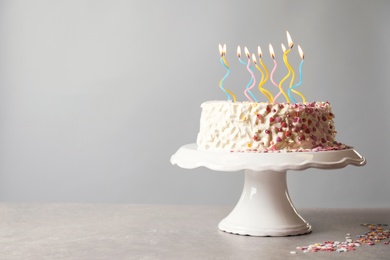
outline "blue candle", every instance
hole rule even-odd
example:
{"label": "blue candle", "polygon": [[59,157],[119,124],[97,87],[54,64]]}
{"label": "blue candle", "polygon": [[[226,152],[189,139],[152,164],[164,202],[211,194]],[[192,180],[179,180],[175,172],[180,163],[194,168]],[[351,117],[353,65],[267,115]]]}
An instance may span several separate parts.
{"label": "blue candle", "polygon": [[236,97],[232,92],[228,90],[223,87],[223,83],[230,73],[230,69],[225,58],[226,50],[226,46],[225,44],[223,48],[221,47],[223,46],[219,45],[219,49],[221,57],[220,60],[221,64],[227,69],[227,72],[224,77],[220,80],[219,84],[220,88],[224,91],[228,98],[228,101],[230,101],[233,99],[234,103],[236,101]]}
{"label": "blue candle", "polygon": [[304,62],[304,54],[300,46],[298,44],[298,50],[300,54],[301,58],[302,59],[299,67],[299,71],[300,81],[296,84],[292,86],[288,89],[288,95],[290,96],[294,103],[298,103],[297,102],[291,95],[291,91],[297,94],[302,98],[302,102],[305,103],[306,101],[305,97],[299,92],[295,90],[294,89],[302,84],[302,66]]}
{"label": "blue candle", "polygon": [[290,98],[291,98],[294,103],[298,103],[297,102],[293,96],[291,95],[291,91],[295,88],[301,85],[302,83],[302,66],[304,62],[304,60],[302,60],[299,67],[299,73],[300,81],[296,84],[292,86],[292,87],[288,89],[288,94]]}

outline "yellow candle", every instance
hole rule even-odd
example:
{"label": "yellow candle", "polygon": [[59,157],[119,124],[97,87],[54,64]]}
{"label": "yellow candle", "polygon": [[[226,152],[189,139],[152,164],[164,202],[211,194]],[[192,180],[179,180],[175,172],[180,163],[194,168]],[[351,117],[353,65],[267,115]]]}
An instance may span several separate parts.
{"label": "yellow candle", "polygon": [[[289,97],[286,94],[283,90],[282,85],[286,79],[290,76],[291,72],[289,68],[288,70],[288,74],[280,81],[279,86],[280,91],[275,98],[276,99],[281,93],[285,97],[287,102],[289,103],[290,101]],[[286,49],[282,43],[282,48],[284,53],[283,55],[283,59],[286,66],[288,68],[287,54],[291,51],[291,48],[287,50]]]}
{"label": "yellow candle", "polygon": [[269,101],[271,104],[273,101],[273,97],[272,93],[267,90],[263,88],[264,83],[268,80],[268,71],[261,59],[262,54],[261,51],[260,47],[258,47],[259,61],[265,69],[266,73],[263,72],[263,71],[257,64],[256,58],[254,54],[252,54],[252,58],[253,62],[258,70],[259,70],[262,76],[259,84],[258,87],[261,92]]}
{"label": "yellow candle", "polygon": [[[292,77],[290,83],[290,88],[292,87],[295,77],[295,73],[293,69],[289,63],[288,61],[287,54],[286,56],[285,59],[286,57],[285,63],[288,68],[291,72],[292,73]],[[290,35],[288,31],[286,31],[288,42],[288,44],[290,48],[290,51],[294,45]],[[284,47],[283,45],[282,49]],[[285,51],[284,49],[283,51]]]}
{"label": "yellow candle", "polygon": [[[278,84],[275,82],[273,76],[276,69],[278,65],[277,64],[277,60],[276,62],[274,50],[271,44],[269,44],[269,49],[270,55],[274,62],[274,66],[270,74],[270,79],[272,83],[275,87],[279,88]],[[273,102],[274,104],[277,98],[281,93],[277,93],[279,94],[277,95],[273,98]]]}
{"label": "yellow candle", "polygon": [[[262,60],[262,54],[260,46],[258,46],[258,49],[259,61],[263,68],[265,72],[265,78],[263,82],[262,81],[262,85],[264,85],[266,81],[267,81],[269,77],[269,73],[268,69],[265,65]],[[269,102],[273,103],[274,99],[273,95],[272,94],[269,90],[264,89],[268,94],[270,98],[271,101]]]}

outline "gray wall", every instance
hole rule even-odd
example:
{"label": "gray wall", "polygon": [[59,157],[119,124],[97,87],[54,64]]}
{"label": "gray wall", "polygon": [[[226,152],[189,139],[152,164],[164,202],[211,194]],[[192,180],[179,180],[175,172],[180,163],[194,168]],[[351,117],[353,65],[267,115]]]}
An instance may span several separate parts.
{"label": "gray wall", "polygon": [[[0,3],[0,200],[10,202],[67,202],[233,204],[237,202],[243,183],[243,172],[215,172],[205,168],[186,170],[170,164],[170,156],[182,145],[195,142],[199,126],[200,106],[203,101],[226,98],[218,87],[218,81],[226,72],[219,62],[218,43],[227,43],[227,58],[232,68],[232,74],[227,81],[240,100],[245,100],[242,90],[246,85],[249,75],[235,57],[236,45],[246,46],[253,52],[259,44],[263,49],[265,63],[272,68],[272,62],[268,54],[268,43],[274,44],[278,61],[282,64],[280,43],[286,43],[285,31],[289,30],[295,43],[301,45],[306,54],[304,68],[304,82],[300,89],[309,100],[329,100],[333,106],[339,141],[352,145],[369,160],[365,167],[349,166],[343,169],[329,171],[312,169],[288,174],[289,189],[295,205],[299,207],[390,207],[390,176],[387,162],[389,158],[390,64],[389,1],[287,1],[181,1],[177,0],[123,1],[91,1],[8,0]],[[300,60],[294,48],[289,60],[296,68]],[[277,79],[281,79],[286,72],[281,64]]]}

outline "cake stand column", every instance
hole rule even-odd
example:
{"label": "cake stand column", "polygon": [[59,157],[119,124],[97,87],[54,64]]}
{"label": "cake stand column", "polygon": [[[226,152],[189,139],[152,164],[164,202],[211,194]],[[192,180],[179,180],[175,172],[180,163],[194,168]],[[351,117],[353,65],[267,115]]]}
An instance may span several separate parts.
{"label": "cake stand column", "polygon": [[286,171],[259,171],[245,170],[245,180],[243,190],[240,198],[237,204],[231,213],[218,224],[219,229],[226,232],[242,235],[261,236],[283,236],[304,234],[311,232],[311,227],[297,212],[290,199],[287,186]]}

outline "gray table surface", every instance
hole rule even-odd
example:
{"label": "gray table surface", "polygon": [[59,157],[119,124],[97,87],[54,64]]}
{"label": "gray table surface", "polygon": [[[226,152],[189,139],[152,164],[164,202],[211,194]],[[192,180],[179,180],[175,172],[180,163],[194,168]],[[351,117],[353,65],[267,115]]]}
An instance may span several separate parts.
{"label": "gray table surface", "polygon": [[[217,223],[231,211],[232,206],[141,205],[111,204],[36,204],[0,203],[0,259],[334,259],[390,259],[390,245],[378,244],[373,246],[363,245],[356,250],[344,253],[328,252],[306,253],[296,250],[296,246],[302,246],[330,240],[337,241],[345,241],[346,234],[350,233],[352,237],[367,232],[367,228],[360,225],[362,223],[390,223],[390,209],[299,209],[299,213],[313,225],[313,233],[305,235],[288,237],[254,237],[234,235],[218,231]],[[294,256],[290,251],[298,251]]]}

